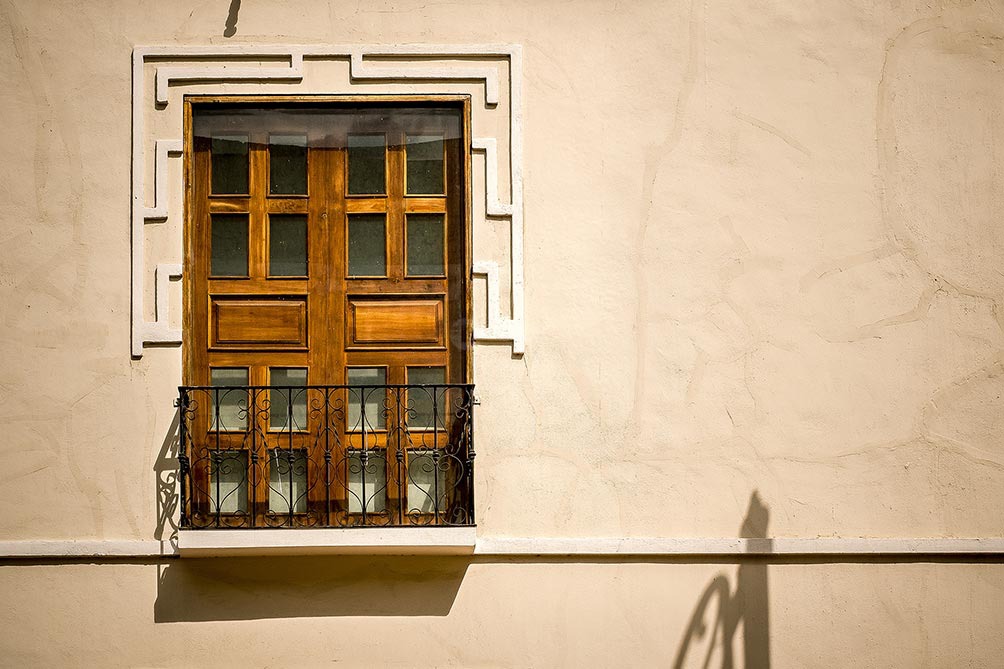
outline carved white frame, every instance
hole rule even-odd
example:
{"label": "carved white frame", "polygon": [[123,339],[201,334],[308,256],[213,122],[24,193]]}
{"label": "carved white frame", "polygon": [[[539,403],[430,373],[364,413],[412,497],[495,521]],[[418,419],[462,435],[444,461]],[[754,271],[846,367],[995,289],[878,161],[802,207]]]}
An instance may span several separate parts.
{"label": "carved white frame", "polygon": [[[146,182],[149,141],[145,135],[146,113],[182,113],[181,105],[170,105],[170,82],[257,84],[261,82],[303,84],[305,59],[349,59],[349,85],[364,80],[409,84],[408,93],[415,94],[414,82],[483,81],[486,109],[496,108],[502,96],[498,62],[508,63],[508,106],[510,203],[499,200],[498,137],[474,136],[471,150],[485,153],[485,216],[510,220],[511,318],[502,316],[497,260],[476,260],[471,273],[487,278],[487,327],[474,329],[474,340],[511,342],[513,355],[522,355],[525,349],[523,255],[522,118],[522,53],[520,45],[228,45],[224,46],[169,46],[135,47],[133,54],[132,100],[132,202],[131,289],[132,356],[142,357],[145,344],[181,344],[182,330],[170,326],[168,301],[169,279],[181,277],[183,267],[175,260],[155,263],[155,321],[144,318],[145,228],[148,222],[165,221],[181,226],[181,216],[170,217],[168,198],[172,189],[183,189],[180,165],[171,170],[169,156],[183,153],[182,139],[153,139],[153,188]],[[147,62],[154,62],[154,101],[145,101]],[[276,60],[276,64],[246,64],[251,59]],[[207,62],[175,64],[171,61],[190,61],[196,57]],[[153,206],[147,205],[147,194],[152,190]],[[464,62],[435,62],[463,57]]]}

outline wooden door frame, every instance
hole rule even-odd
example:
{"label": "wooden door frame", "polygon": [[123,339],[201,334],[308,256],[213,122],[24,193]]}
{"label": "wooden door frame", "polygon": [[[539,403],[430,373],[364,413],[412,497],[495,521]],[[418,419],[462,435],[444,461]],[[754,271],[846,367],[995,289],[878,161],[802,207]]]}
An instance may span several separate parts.
{"label": "wooden door frame", "polygon": [[195,300],[193,272],[195,258],[199,252],[193,231],[194,135],[193,118],[196,106],[218,106],[229,105],[264,108],[287,106],[339,106],[362,105],[377,107],[386,106],[406,108],[437,107],[457,109],[461,115],[462,150],[461,201],[459,205],[463,228],[462,307],[464,348],[462,355],[464,370],[462,382],[473,383],[473,303],[472,180],[471,95],[450,94],[420,95],[267,95],[186,95],[183,100],[184,112],[184,151],[183,155],[184,201],[183,234],[182,384],[193,385],[199,371],[194,367],[195,351],[200,334],[194,332],[196,318],[193,307]]}

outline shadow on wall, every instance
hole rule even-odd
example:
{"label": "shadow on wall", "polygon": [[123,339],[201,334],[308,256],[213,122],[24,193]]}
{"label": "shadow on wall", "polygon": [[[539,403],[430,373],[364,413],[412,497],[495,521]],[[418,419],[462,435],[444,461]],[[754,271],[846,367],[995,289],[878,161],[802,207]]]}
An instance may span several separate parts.
{"label": "shadow on wall", "polygon": [[[735,592],[731,591],[728,577],[723,573],[712,579],[699,600],[680,645],[673,664],[674,669],[680,669],[686,666],[719,666],[723,669],[732,669],[735,665],[734,642],[741,622],[742,625],[742,666],[748,669],[770,669],[770,651],[767,562],[753,557],[751,561],[741,562],[737,571]],[[751,496],[746,516],[740,529],[740,538],[762,539],[763,548],[769,549],[771,540],[767,538],[769,511],[755,490]],[[694,641],[704,641],[709,649],[698,665],[694,660],[686,661]],[[716,617],[708,624],[707,617],[712,599],[717,599]],[[716,658],[716,649],[720,658],[720,665],[711,665]]]}
{"label": "shadow on wall", "polygon": [[[154,615],[155,622],[236,620],[332,616],[396,616],[407,615],[446,616],[450,611],[470,562],[471,557],[331,556],[308,557],[183,558],[160,567]],[[156,538],[173,542],[177,540],[179,416],[176,412],[154,464],[157,490],[157,513]]]}
{"label": "shadow on wall", "polygon": [[157,501],[157,521],[154,534],[155,538],[160,541],[169,540],[175,544],[178,530],[177,515],[179,500],[178,479],[179,467],[178,456],[180,440],[179,433],[180,413],[175,411],[172,421],[154,463],[154,471],[156,479]]}
{"label": "shadow on wall", "polygon": [[470,557],[346,556],[303,557],[186,558],[161,567],[153,618],[157,623],[342,616],[445,616],[449,614],[470,561]]}

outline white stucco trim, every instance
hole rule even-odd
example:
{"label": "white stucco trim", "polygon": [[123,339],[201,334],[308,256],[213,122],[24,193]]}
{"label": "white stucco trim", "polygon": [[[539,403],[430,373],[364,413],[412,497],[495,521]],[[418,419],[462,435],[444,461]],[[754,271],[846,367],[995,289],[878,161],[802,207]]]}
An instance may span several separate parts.
{"label": "white stucco trim", "polygon": [[[504,62],[508,71],[508,130],[510,203],[499,200],[498,138],[480,135],[472,139],[472,149],[485,153],[485,215],[510,219],[511,317],[504,317],[496,307],[488,327],[475,329],[475,341],[509,341],[516,356],[525,352],[523,242],[523,189],[522,50],[518,44],[451,45],[240,45],[210,46],[154,46],[134,48],[132,87],[132,195],[131,348],[133,357],[142,357],[145,343],[178,344],[181,340],[180,330],[170,327],[167,300],[160,300],[161,278],[156,276],[157,304],[154,321],[144,320],[145,225],[149,222],[172,224],[169,200],[171,184],[181,184],[180,167],[169,165],[169,156],[182,153],[181,139],[146,137],[147,114],[171,114],[175,126],[180,125],[181,105],[171,105],[171,82],[258,85],[264,82],[288,84],[293,94],[304,81],[304,59],[349,59],[349,86],[360,82],[373,81],[408,84],[402,93],[421,93],[421,82],[483,82],[485,108],[498,109],[503,98],[498,63]],[[153,63],[153,99],[147,99],[147,63]],[[152,184],[147,183],[147,152],[152,140],[153,149]],[[490,286],[492,305],[500,304],[497,274]],[[155,264],[159,267],[178,264],[176,257]],[[208,62],[193,62],[193,59],[213,59]],[[148,193],[152,194],[152,205],[147,205]],[[258,60],[258,64],[248,65],[247,60]],[[172,223],[180,228],[180,219]]]}
{"label": "white stucco trim", "polygon": [[94,557],[99,558],[147,558],[177,555],[177,549],[168,541],[146,540],[18,540],[16,541],[0,541],[0,558],[14,558],[57,559]]}
{"label": "white stucco trim", "polygon": [[178,549],[181,557],[204,557],[238,555],[298,555],[321,554],[408,555],[469,555],[474,552],[477,530],[473,527],[367,527],[300,530],[264,529],[238,530],[183,530],[178,532]]}
{"label": "white stucco trim", "polygon": [[972,555],[1004,557],[1004,538],[683,538],[576,538],[475,537],[475,528],[438,528],[358,528],[315,530],[200,530],[179,532],[178,547],[167,541],[143,540],[42,540],[0,541],[0,559],[144,558],[184,555],[351,554],[445,554],[502,557],[508,556],[641,558],[718,556],[732,558],[747,556],[811,556],[835,558],[878,556],[898,557]]}
{"label": "white stucco trim", "polygon": [[609,556],[681,556],[808,555],[831,556],[884,555],[1004,554],[1004,538],[720,538],[537,538],[483,537],[478,539],[474,555]]}

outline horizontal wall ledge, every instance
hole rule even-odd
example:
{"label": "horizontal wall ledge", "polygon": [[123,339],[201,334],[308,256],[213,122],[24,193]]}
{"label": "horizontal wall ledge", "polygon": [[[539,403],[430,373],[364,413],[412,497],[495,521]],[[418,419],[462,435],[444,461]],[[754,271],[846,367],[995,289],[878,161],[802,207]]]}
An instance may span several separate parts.
{"label": "horizontal wall ledge", "polygon": [[330,554],[403,555],[471,555],[474,551],[476,540],[476,527],[391,527],[381,528],[367,527],[362,528],[305,529],[195,530],[178,531],[178,552],[183,557],[199,557],[249,555],[307,555]]}
{"label": "horizontal wall ledge", "polygon": [[362,528],[295,530],[191,530],[178,532],[177,542],[150,540],[18,540],[0,541],[0,559],[55,560],[150,558],[186,556],[349,554],[418,555],[470,555],[488,557],[522,556],[563,557],[585,556],[614,558],[712,556],[734,557],[751,556],[812,556],[840,558],[859,556],[940,556],[963,555],[1004,556],[1004,538],[737,538],[717,537],[699,538],[505,537],[477,536],[474,527],[409,528]]}
{"label": "horizontal wall ledge", "polygon": [[86,540],[26,540],[0,541],[0,559],[68,559],[97,558],[143,558],[172,557],[178,553],[170,541],[146,540],[132,540],[88,539]]}
{"label": "horizontal wall ledge", "polygon": [[474,555],[492,556],[519,555],[561,556],[680,556],[809,555],[832,556],[876,555],[894,556],[901,555],[1004,554],[1004,538],[721,538],[583,538],[479,537]]}

